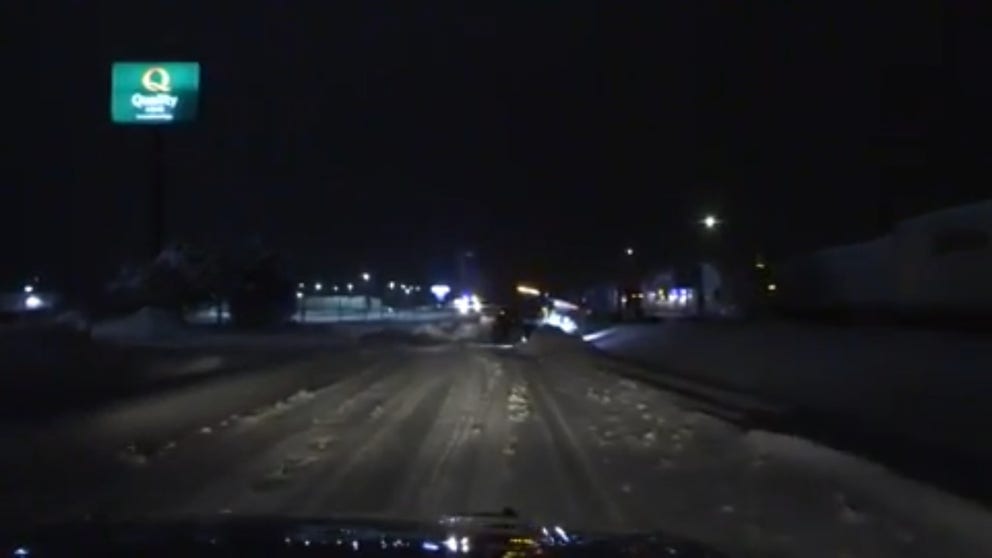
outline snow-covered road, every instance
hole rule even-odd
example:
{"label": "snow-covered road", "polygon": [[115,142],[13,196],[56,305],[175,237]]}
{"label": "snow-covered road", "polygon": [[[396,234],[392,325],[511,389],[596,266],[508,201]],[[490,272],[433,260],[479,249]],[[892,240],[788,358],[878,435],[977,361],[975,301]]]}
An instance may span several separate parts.
{"label": "snow-covered road", "polygon": [[992,556],[992,518],[980,507],[894,475],[881,468],[798,439],[739,428],[697,410],[685,399],[613,374],[609,365],[572,338],[540,333],[529,343],[511,351],[462,343],[414,344],[385,339],[251,376],[225,379],[121,404],[53,424],[4,427],[1,506],[5,517],[39,517],[201,515],[382,516],[431,519],[443,513],[498,510],[508,505],[534,520],[563,523],[579,529],[620,531],[660,529],[707,542],[735,556]]}

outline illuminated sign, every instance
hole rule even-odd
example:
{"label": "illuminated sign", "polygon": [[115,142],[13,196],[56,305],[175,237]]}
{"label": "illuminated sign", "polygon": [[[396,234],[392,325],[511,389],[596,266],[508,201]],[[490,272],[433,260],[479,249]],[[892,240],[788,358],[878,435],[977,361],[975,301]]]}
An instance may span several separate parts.
{"label": "illuminated sign", "polygon": [[442,302],[451,290],[450,286],[442,284],[435,284],[430,287],[430,292],[434,295],[438,302]]}
{"label": "illuminated sign", "polygon": [[197,62],[118,62],[113,64],[111,74],[111,115],[113,123],[124,124],[145,124],[160,125],[195,120],[198,107],[200,68]]}

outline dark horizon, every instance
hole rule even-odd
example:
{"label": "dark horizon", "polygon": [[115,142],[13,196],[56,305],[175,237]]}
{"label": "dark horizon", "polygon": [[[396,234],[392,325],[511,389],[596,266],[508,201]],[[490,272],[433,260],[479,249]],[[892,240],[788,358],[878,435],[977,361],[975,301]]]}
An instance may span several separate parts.
{"label": "dark horizon", "polygon": [[489,273],[565,284],[592,277],[631,244],[646,261],[665,262],[698,241],[698,217],[713,211],[726,220],[726,243],[775,257],[881,234],[895,219],[987,196],[981,105],[990,88],[978,70],[977,21],[965,8],[939,9],[923,2],[900,5],[898,17],[880,7],[799,6],[761,7],[711,3],[626,10],[589,1],[553,6],[394,6],[263,3],[233,12],[196,3],[189,9],[100,10],[77,4],[37,2],[4,19],[20,23],[9,35],[9,77],[7,126],[5,238],[17,240],[2,270],[6,281],[34,271],[100,280],[122,263],[145,255],[151,130],[111,125],[108,108],[109,68],[115,60],[196,60],[203,66],[199,122],[165,130],[168,237],[207,248],[238,246],[257,236],[280,250],[301,274],[335,276],[364,269],[420,280],[453,274],[454,253],[470,248]]}

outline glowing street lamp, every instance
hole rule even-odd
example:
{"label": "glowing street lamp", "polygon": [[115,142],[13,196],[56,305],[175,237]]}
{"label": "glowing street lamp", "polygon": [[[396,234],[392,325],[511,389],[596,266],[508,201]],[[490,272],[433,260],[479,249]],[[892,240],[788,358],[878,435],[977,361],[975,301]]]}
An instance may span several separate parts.
{"label": "glowing street lamp", "polygon": [[323,286],[322,283],[318,282],[315,285],[315,290],[319,292],[322,291]]}
{"label": "glowing street lamp", "polygon": [[519,293],[524,295],[537,297],[541,295],[541,291],[533,287],[525,285],[517,285],[516,290]]}
{"label": "glowing street lamp", "polygon": [[348,282],[347,287],[348,292],[352,292],[354,288],[354,287],[353,283]]}
{"label": "glowing street lamp", "polygon": [[627,247],[625,250],[626,255],[629,256],[633,256],[634,254],[634,249],[631,247]]}
{"label": "glowing street lamp", "polygon": [[371,274],[367,272],[363,272],[361,275],[362,280],[365,282],[369,282],[371,278]]}
{"label": "glowing street lamp", "polygon": [[390,281],[388,284],[388,289],[391,290],[395,290],[396,285],[395,281]]}
{"label": "glowing street lamp", "polygon": [[708,214],[700,221],[706,229],[713,229],[722,222],[717,218],[717,217],[711,214]]}

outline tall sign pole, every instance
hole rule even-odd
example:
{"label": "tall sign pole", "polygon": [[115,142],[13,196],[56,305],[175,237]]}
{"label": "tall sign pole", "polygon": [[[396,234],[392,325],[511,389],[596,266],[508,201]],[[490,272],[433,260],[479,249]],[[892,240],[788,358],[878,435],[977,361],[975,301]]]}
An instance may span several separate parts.
{"label": "tall sign pole", "polygon": [[200,67],[198,62],[115,62],[111,70],[110,108],[112,123],[122,125],[144,125],[151,126],[152,143],[150,184],[148,208],[148,246],[153,258],[160,252],[165,242],[165,127],[194,121],[197,115],[199,101]]}
{"label": "tall sign pole", "polygon": [[151,130],[152,142],[150,188],[148,203],[149,247],[150,257],[154,259],[160,254],[164,246],[165,240],[165,142],[163,130],[157,126]]}

